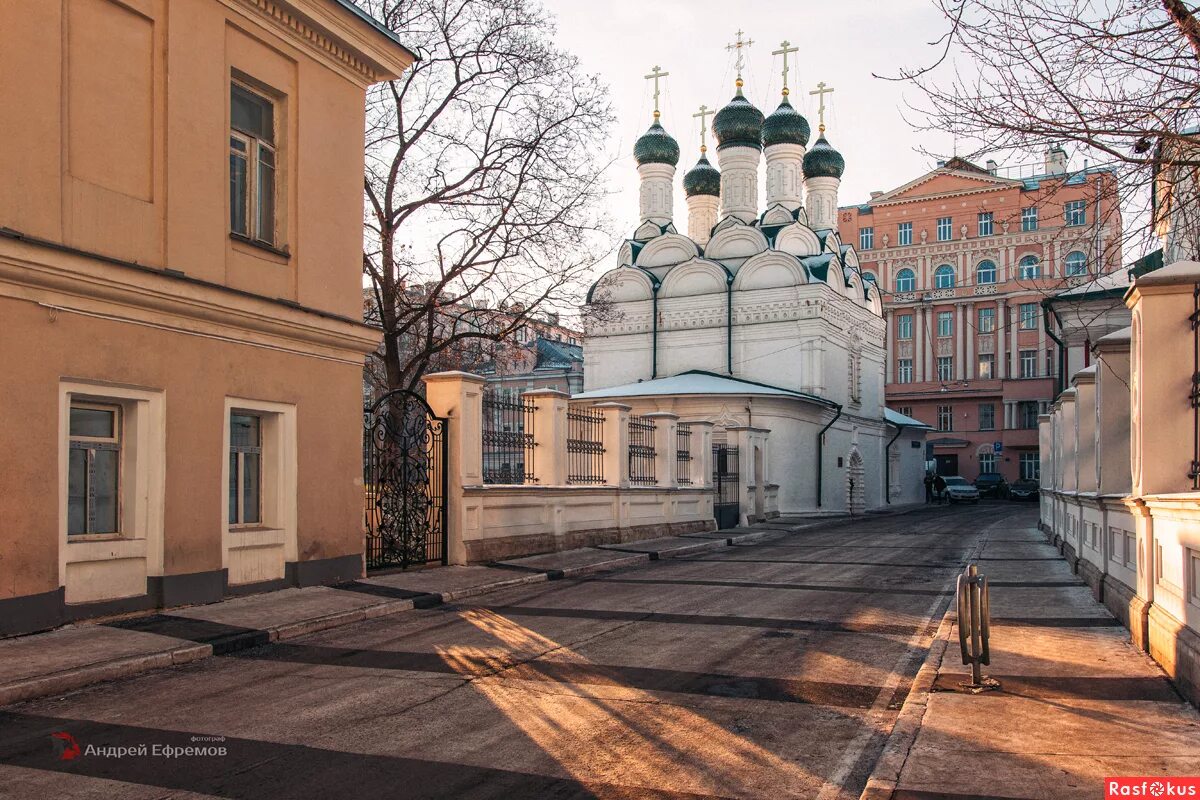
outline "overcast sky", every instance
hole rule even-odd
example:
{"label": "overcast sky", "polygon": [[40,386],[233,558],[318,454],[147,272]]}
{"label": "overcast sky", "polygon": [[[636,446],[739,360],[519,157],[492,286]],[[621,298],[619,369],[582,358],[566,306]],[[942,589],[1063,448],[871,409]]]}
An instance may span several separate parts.
{"label": "overcast sky", "polygon": [[[699,122],[691,117],[702,103],[715,110],[734,96],[734,57],[724,47],[735,40],[739,26],[754,44],[746,50],[745,93],[766,115],[778,105],[782,83],[780,57],[771,55],[785,38],[801,50],[789,57],[791,101],[809,120],[816,138],[816,99],[808,94],[820,80],[836,89],[827,97],[827,136],[847,163],[838,198],[841,205],[866,201],[871,190],[891,190],[932,167],[930,159],[915,150],[920,146],[948,151],[953,147],[948,135],[941,141],[914,132],[900,115],[905,95],[917,100],[912,86],[873,78],[871,73],[894,74],[899,67],[924,64],[935,58],[935,48],[927,44],[942,33],[945,22],[930,0],[605,0],[543,0],[558,19],[560,45],[579,56],[586,70],[599,74],[610,87],[619,119],[611,149],[618,159],[612,174],[612,215],[628,233],[638,224],[637,176],[632,155],[633,142],[651,124],[653,83],[642,78],[657,64],[671,74],[662,83],[663,126],[680,142],[682,153],[676,177],[676,224],[686,232],[686,209],[681,184],[682,175],[699,157]],[[710,140],[709,158],[716,164],[714,143]]]}

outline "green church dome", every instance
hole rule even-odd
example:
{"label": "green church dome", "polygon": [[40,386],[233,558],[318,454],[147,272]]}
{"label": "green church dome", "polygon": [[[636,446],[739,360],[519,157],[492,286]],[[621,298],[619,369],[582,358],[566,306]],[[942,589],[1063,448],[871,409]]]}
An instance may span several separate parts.
{"label": "green church dome", "polygon": [[806,152],[803,161],[803,171],[805,178],[831,177],[840,179],[844,171],[845,163],[843,156],[831,146],[822,132],[811,149]]}
{"label": "green church dome", "polygon": [[812,131],[806,118],[793,107],[785,95],[777,109],[766,118],[763,124],[761,136],[763,146],[768,147],[777,144],[797,144],[802,146],[807,145]]}
{"label": "green church dome", "polygon": [[708,161],[706,155],[702,154],[696,165],[685,173],[683,180],[683,184],[686,196],[705,195],[720,196],[720,172]]}
{"label": "green church dome", "polygon": [[656,119],[647,132],[637,139],[634,146],[634,157],[639,165],[654,163],[667,164],[673,166],[677,165],[680,154],[680,148],[675,139],[670,136]]}
{"label": "green church dome", "polygon": [[739,146],[750,147],[761,150],[762,144],[761,140],[764,118],[762,113],[742,95],[739,79],[739,88],[734,98],[714,116],[712,129],[718,141],[718,150],[728,147]]}

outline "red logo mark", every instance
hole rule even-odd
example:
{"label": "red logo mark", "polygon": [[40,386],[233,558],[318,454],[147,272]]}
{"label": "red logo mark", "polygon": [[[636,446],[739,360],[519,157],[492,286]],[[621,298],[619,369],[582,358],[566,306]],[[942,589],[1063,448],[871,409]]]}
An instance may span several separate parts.
{"label": "red logo mark", "polygon": [[1104,777],[1105,793],[1105,800],[1120,798],[1200,798],[1200,777],[1156,776],[1138,776],[1134,777]]}
{"label": "red logo mark", "polygon": [[81,751],[80,747],[73,736],[69,733],[65,732],[57,732],[51,734],[56,754],[60,760],[66,761],[75,759],[81,755]]}

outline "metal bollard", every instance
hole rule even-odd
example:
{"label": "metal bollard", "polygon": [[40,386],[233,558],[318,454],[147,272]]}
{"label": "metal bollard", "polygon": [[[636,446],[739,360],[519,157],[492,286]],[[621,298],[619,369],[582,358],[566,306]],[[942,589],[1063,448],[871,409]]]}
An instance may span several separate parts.
{"label": "metal bollard", "polygon": [[958,577],[957,588],[958,632],[963,663],[972,666],[972,683],[959,685],[973,694],[999,688],[999,682],[982,675],[981,666],[990,664],[990,651],[989,647],[990,631],[989,587],[986,576],[979,575],[977,565],[972,564]]}

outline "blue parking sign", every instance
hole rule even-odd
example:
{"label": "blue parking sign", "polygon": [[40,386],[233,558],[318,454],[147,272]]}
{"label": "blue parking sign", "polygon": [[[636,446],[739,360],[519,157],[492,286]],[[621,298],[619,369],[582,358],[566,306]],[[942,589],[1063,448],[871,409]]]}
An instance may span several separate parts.
{"label": "blue parking sign", "polygon": [[998,454],[1002,452],[1003,446],[1001,441],[996,441],[993,443],[993,447],[994,453]]}

